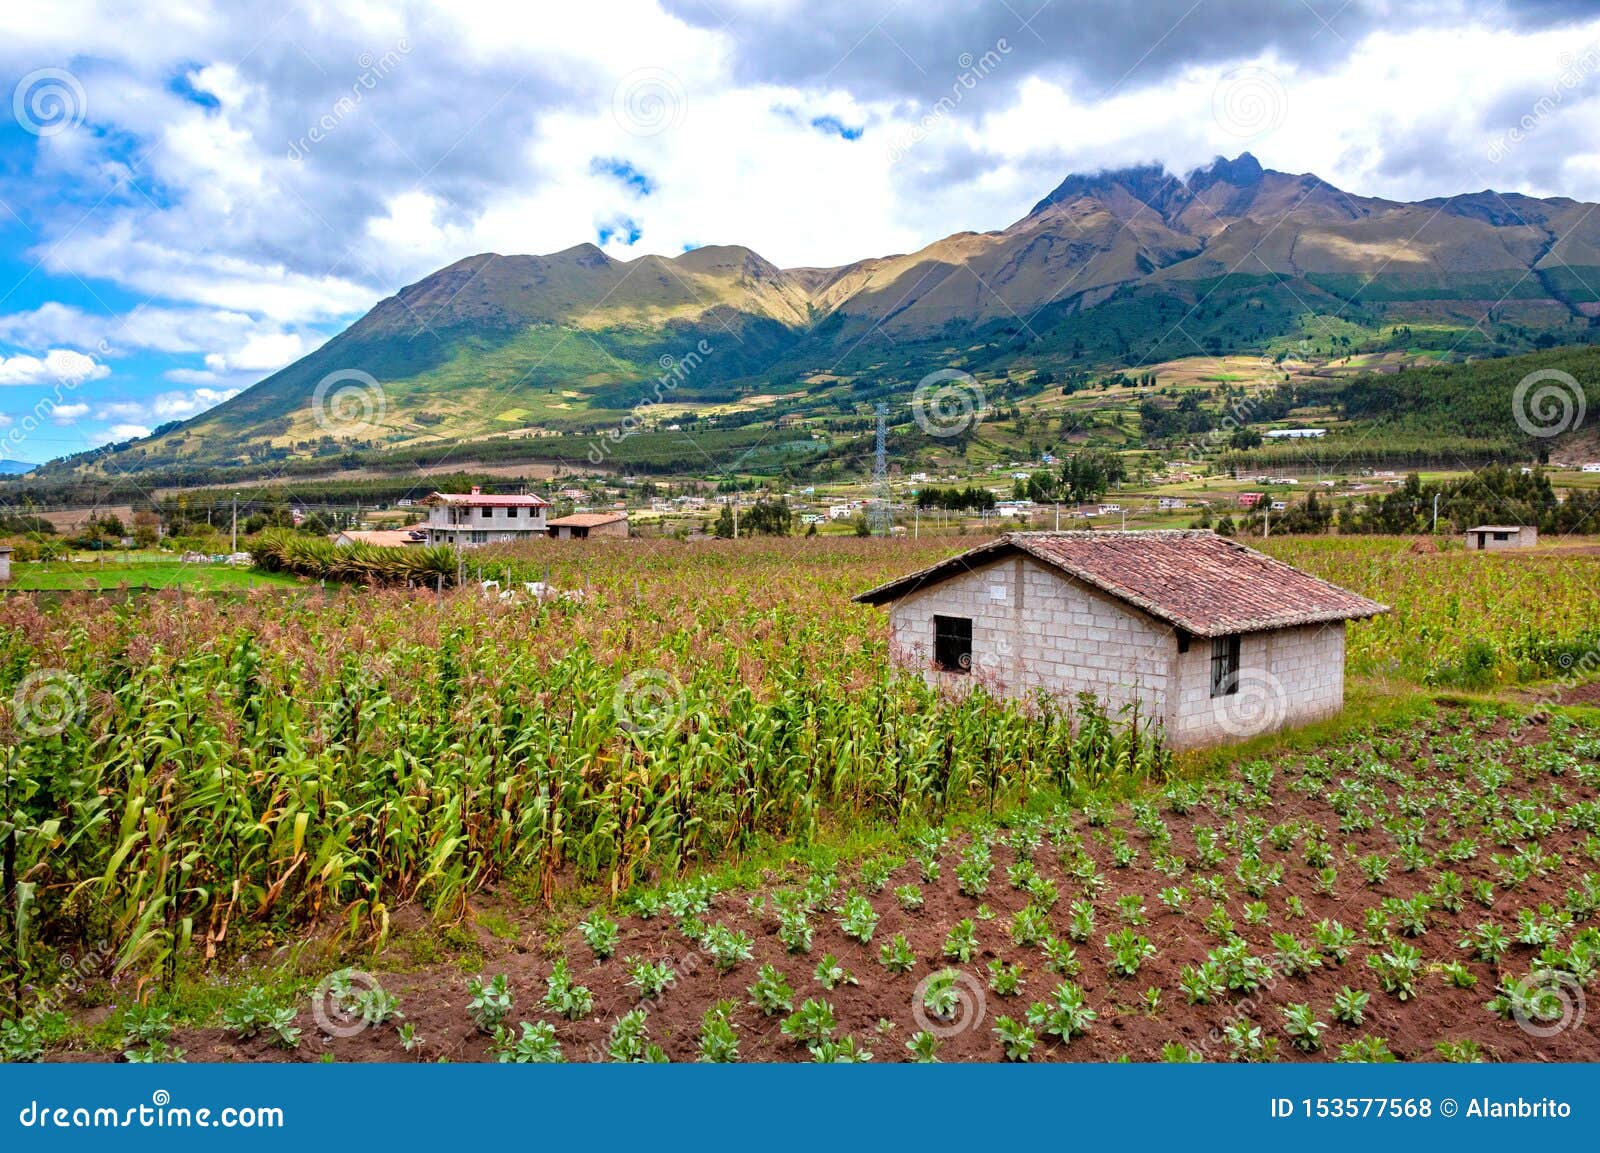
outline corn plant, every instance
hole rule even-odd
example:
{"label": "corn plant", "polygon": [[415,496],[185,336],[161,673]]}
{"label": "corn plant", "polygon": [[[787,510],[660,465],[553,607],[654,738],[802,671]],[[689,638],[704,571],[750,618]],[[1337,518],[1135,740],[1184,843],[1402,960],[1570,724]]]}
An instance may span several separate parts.
{"label": "corn plant", "polygon": [[792,1011],[793,989],[783,975],[771,964],[763,964],[759,969],[755,983],[748,987],[751,1003],[765,1015],[770,1016],[780,1011],[787,1013]]}

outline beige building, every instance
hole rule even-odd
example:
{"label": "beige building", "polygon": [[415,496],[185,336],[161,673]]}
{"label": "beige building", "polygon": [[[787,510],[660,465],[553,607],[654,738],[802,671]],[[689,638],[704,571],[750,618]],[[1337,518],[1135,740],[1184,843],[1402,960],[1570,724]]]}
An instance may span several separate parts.
{"label": "beige building", "polygon": [[1208,531],[1015,533],[859,595],[858,602],[889,606],[892,657],[938,687],[961,692],[978,683],[1003,696],[1030,697],[1041,691],[1067,705],[1080,693],[1090,693],[1112,712],[1137,705],[1141,717],[1160,726],[1174,749],[1222,743],[1335,715],[1343,708],[1345,623],[1386,612],[1387,608]]}
{"label": "beige building", "polygon": [[627,538],[629,534],[629,521],[624,513],[606,513],[580,513],[550,520],[548,526],[550,536],[558,539]]}
{"label": "beige building", "polygon": [[1498,551],[1510,549],[1533,547],[1537,542],[1537,529],[1530,526],[1504,526],[1486,525],[1467,529],[1464,537],[1466,548],[1470,551]]}
{"label": "beige building", "polygon": [[546,534],[546,512],[550,503],[535,495],[484,495],[478,486],[474,486],[468,494],[433,493],[420,503],[429,507],[429,518],[419,526],[424,532],[427,545],[469,546],[522,541],[543,538]]}

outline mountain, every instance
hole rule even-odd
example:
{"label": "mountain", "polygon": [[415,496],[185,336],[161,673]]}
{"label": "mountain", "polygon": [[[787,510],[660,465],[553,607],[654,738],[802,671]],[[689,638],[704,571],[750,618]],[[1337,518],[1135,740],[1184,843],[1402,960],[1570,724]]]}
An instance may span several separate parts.
{"label": "mountain", "polygon": [[[1157,164],[1070,176],[1006,230],[951,235],[912,253],[870,258],[838,268],[779,268],[747,248],[727,244],[621,262],[589,243],[546,256],[473,255],[399,291],[312,354],[178,428],[120,450],[125,468],[188,460],[250,460],[488,436],[581,432],[613,425],[644,398],[721,407],[701,412],[728,423],[750,408],[853,410],[862,402],[906,390],[926,373],[953,364],[996,375],[1026,369],[1148,364],[1179,356],[1281,348],[1289,341],[1366,339],[1401,324],[1444,347],[1475,353],[1591,340],[1600,312],[1600,216],[1590,204],[1488,191],[1408,204],[1347,193],[1312,175],[1270,171],[1247,153],[1178,177]],[[382,398],[361,412],[372,419],[353,426],[316,418],[319,385],[330,373],[367,372],[381,384]]]}
{"label": "mountain", "polygon": [[0,459],[0,475],[18,475],[25,474],[39,467],[35,464],[21,461]]}

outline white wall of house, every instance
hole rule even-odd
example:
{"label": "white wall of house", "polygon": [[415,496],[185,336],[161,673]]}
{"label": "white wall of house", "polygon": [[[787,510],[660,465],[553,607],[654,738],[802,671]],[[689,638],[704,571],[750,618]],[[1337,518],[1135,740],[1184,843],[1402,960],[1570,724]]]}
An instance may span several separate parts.
{"label": "white wall of house", "polygon": [[[1244,634],[1240,639],[1240,692],[1227,700],[1210,696],[1212,643],[1209,638],[1190,638],[1187,652],[1181,652],[1177,633],[1168,624],[1028,557],[1014,555],[905,596],[890,607],[891,649],[897,662],[920,673],[931,685],[959,692],[979,683],[1000,694],[1027,698],[1042,690],[1066,704],[1088,691],[1112,712],[1138,700],[1141,716],[1160,721],[1173,748],[1198,747],[1335,715],[1343,706],[1344,623]],[[972,670],[967,675],[934,668],[935,615],[972,620]]]}
{"label": "white wall of house", "polygon": [[422,526],[427,531],[429,544],[466,545],[513,542],[529,539],[530,534],[542,536],[546,533],[546,508],[542,506],[499,507],[437,504],[430,507],[428,520]]}

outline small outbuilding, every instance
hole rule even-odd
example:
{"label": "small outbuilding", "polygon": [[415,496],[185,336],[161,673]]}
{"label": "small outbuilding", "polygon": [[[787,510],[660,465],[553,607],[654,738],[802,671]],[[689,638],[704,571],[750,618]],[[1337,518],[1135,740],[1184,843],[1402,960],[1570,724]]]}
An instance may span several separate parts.
{"label": "small outbuilding", "polygon": [[0,545],[0,583],[10,582],[11,577],[11,562],[13,550],[10,546]]}
{"label": "small outbuilding", "polygon": [[1467,529],[1464,537],[1466,548],[1470,551],[1498,551],[1510,549],[1533,547],[1537,542],[1537,529],[1531,526],[1484,525]]}
{"label": "small outbuilding", "polygon": [[558,539],[624,538],[629,536],[629,522],[626,514],[613,512],[609,513],[581,513],[553,519],[548,522],[549,534]]}
{"label": "small outbuilding", "polygon": [[1342,711],[1346,623],[1385,613],[1388,608],[1209,531],[1016,532],[855,597],[858,602],[889,606],[892,657],[936,686],[959,691],[977,683],[1005,696],[1030,697],[1042,692],[1066,704],[1087,692],[1112,711],[1136,705],[1142,718],[1160,725],[1171,748],[1186,748],[1221,743],[1332,716]]}

